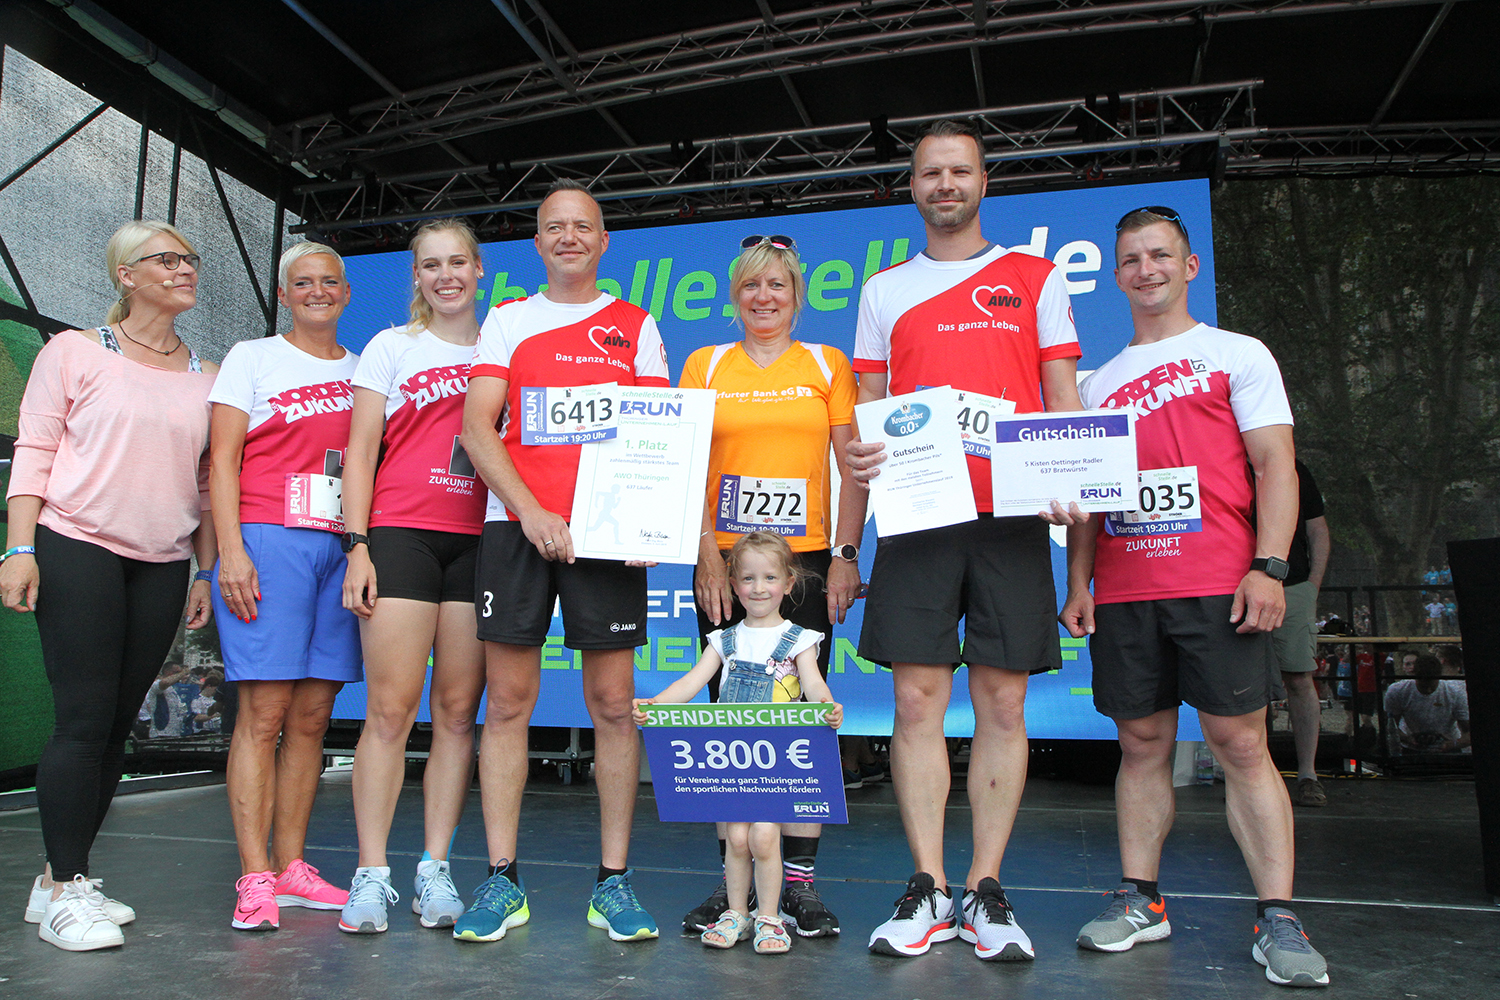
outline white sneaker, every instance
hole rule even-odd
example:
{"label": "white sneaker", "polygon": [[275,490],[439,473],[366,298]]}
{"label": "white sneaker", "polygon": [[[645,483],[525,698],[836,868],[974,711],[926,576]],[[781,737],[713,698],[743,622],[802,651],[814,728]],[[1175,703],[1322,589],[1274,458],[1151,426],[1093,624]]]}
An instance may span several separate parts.
{"label": "white sneaker", "polygon": [[981,879],[975,890],[966,891],[962,899],[962,915],[959,933],[961,939],[975,945],[975,953],[981,960],[1026,961],[1035,959],[1034,948],[1028,936],[1015,921],[1014,914],[998,881],[992,878]]}
{"label": "white sneaker", "polygon": [[952,939],[960,934],[951,896],[938,890],[931,875],[925,872],[917,872],[912,876],[902,897],[897,900],[895,915],[872,932],[868,947],[871,952],[908,957],[924,954],[935,943]]}
{"label": "white sneaker", "polygon": [[104,897],[84,876],[78,875],[72,882],[64,883],[62,893],[57,899],[49,900],[44,910],[39,929],[39,938],[64,950],[76,952],[123,946],[124,940],[123,933],[110,919],[99,902]]}
{"label": "white sneaker", "polygon": [[[97,901],[111,921],[119,927],[136,920],[136,912],[128,905],[103,895],[102,890],[102,879],[88,879],[93,891],[99,898]],[[42,921],[45,909],[51,898],[52,888],[42,888],[42,876],[38,875],[34,881],[24,915],[25,922],[36,924]]]}

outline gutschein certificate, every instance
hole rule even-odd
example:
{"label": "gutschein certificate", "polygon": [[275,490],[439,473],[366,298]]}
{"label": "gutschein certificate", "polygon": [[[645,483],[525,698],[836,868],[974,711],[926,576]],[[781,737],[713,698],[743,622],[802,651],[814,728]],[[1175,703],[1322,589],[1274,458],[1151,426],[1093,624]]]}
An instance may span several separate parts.
{"label": "gutschein certificate", "polygon": [[884,441],[887,458],[879,467],[881,473],[870,482],[870,499],[880,537],[924,530],[977,519],[977,514],[962,440],[957,424],[957,393],[945,385],[855,406],[861,441]]}
{"label": "gutschein certificate", "polygon": [[576,557],[691,564],[697,562],[716,393],[712,390],[622,386],[618,391],[618,428],[615,438],[582,444],[570,524]]}
{"label": "gutschein certificate", "polygon": [[990,455],[995,515],[1035,514],[1047,508],[1054,498],[1065,507],[1076,502],[1083,512],[1137,510],[1137,460],[1133,411],[1103,409],[1086,411],[996,416]]}

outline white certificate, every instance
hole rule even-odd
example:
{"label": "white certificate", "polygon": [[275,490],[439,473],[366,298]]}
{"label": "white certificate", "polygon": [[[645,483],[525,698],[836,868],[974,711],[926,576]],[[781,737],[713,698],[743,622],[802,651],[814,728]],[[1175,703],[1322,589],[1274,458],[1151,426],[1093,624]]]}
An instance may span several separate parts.
{"label": "white certificate", "polygon": [[618,390],[618,427],[615,438],[581,445],[570,527],[576,556],[591,558],[694,564],[698,557],[716,393],[712,390],[622,386]]}
{"label": "white certificate", "polygon": [[924,530],[977,519],[977,514],[962,440],[957,423],[957,395],[951,387],[943,386],[857,405],[855,411],[862,441],[884,441],[887,458],[879,467],[881,473],[870,482],[870,499],[880,537]]}
{"label": "white certificate", "polygon": [[996,416],[991,458],[991,472],[995,515],[1035,514],[1047,508],[1053,499],[1065,506],[1076,502],[1083,512],[1137,510],[1137,458],[1134,431],[1134,411],[1105,409],[1084,411]]}

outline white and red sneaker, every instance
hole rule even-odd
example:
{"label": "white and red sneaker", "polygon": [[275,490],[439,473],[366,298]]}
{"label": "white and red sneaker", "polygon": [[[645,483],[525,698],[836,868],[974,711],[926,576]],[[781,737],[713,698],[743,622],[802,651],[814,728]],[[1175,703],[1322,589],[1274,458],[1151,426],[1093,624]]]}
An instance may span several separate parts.
{"label": "white and red sneaker", "polygon": [[1014,914],[1003,890],[996,879],[986,878],[980,881],[975,889],[966,891],[962,900],[959,936],[962,940],[974,944],[976,956],[983,960],[1028,961],[1035,958],[1033,945],[1028,936],[1015,921]]}
{"label": "white and red sneaker", "polygon": [[946,893],[938,890],[931,875],[924,872],[917,872],[910,878],[905,892],[896,902],[894,916],[873,931],[868,947],[871,952],[907,957],[925,954],[934,943],[954,939],[959,933],[953,899]]}
{"label": "white and red sneaker", "polygon": [[237,903],[232,920],[232,927],[236,929],[257,931],[278,929],[279,925],[279,911],[275,894],[275,873],[270,871],[247,873],[236,882]]}
{"label": "white and red sneaker", "polygon": [[348,902],[348,891],[335,886],[318,876],[318,870],[299,858],[292,861],[282,873],[275,877],[274,890],[276,903],[282,906],[293,906],[324,910],[342,909]]}

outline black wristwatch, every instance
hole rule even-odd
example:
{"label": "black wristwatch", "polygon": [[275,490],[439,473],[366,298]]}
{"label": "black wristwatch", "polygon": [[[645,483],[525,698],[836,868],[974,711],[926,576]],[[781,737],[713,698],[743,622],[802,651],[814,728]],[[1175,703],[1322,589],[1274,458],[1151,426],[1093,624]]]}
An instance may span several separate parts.
{"label": "black wristwatch", "polygon": [[1284,582],[1289,573],[1290,567],[1286,560],[1274,556],[1270,557],[1253,559],[1250,565],[1250,570],[1259,570],[1276,580]]}
{"label": "black wristwatch", "polygon": [[835,557],[850,562],[858,562],[859,550],[854,544],[847,544],[836,545],[831,548],[831,554]]}
{"label": "black wristwatch", "polygon": [[356,544],[364,544],[368,547],[369,539],[367,535],[351,532],[347,532],[342,535],[341,543],[342,551],[347,554],[351,552]]}

